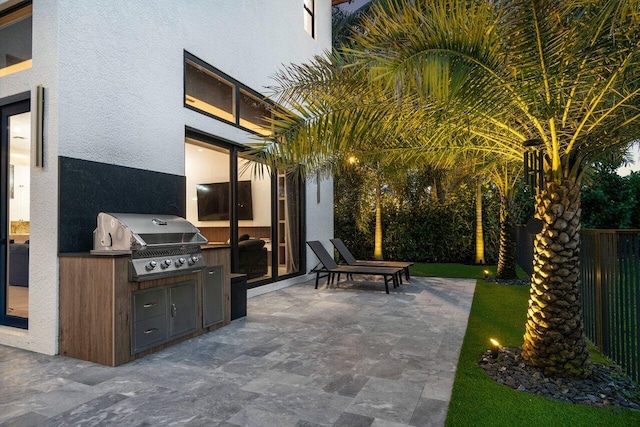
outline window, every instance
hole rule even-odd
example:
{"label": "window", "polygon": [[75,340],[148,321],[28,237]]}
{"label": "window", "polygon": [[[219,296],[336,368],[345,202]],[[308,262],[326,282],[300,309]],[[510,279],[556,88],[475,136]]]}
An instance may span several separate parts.
{"label": "window", "polygon": [[259,134],[267,136],[271,134],[271,125],[268,120],[271,116],[271,105],[250,94],[244,90],[240,90],[240,126],[251,130]]}
{"label": "window", "polygon": [[187,129],[185,141],[185,160],[187,219],[199,228],[211,243],[229,243],[232,249],[231,272],[245,274],[250,288],[304,273],[306,269],[304,263],[304,235],[302,227],[304,223],[304,202],[302,190],[303,180],[294,180],[281,174],[274,175],[268,170],[256,174],[256,165],[243,155],[243,147],[227,143],[195,130]]}
{"label": "window", "polygon": [[306,32],[314,38],[315,38],[314,23],[314,0],[304,0],[304,27]]}
{"label": "window", "polygon": [[30,68],[32,64],[32,6],[30,2],[27,4],[21,3],[12,7],[0,8],[0,77],[10,74],[14,72]]}
{"label": "window", "polygon": [[192,61],[186,60],[186,77],[185,102],[197,109],[231,122],[235,122],[235,109],[234,96],[235,86],[231,83],[210,71]]}
{"label": "window", "polygon": [[261,95],[234,79],[199,59],[185,52],[185,97],[184,102],[186,107],[219,119],[256,134],[267,136],[272,133],[270,120],[274,103],[264,99]]}

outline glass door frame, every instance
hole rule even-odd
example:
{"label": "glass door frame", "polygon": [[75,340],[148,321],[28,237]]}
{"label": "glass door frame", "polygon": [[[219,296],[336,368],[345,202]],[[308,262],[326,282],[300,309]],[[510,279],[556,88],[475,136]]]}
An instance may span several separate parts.
{"label": "glass door frame", "polygon": [[0,99],[0,174],[3,183],[0,187],[0,325],[28,329],[28,318],[13,316],[7,314],[8,270],[7,266],[8,260],[9,234],[9,154],[9,117],[19,114],[31,111],[31,95],[29,91],[23,93]]}
{"label": "glass door frame", "polygon": [[[239,266],[238,232],[238,220],[237,209],[232,207],[237,206],[238,190],[238,160],[242,152],[249,149],[240,144],[211,135],[207,133],[187,126],[185,130],[185,138],[196,140],[206,144],[218,147],[229,151],[229,181],[231,186],[230,193],[230,219],[229,223],[231,258],[231,271],[234,272]],[[306,274],[306,200],[305,185],[301,179],[298,183],[299,205],[299,231],[300,265],[297,272],[282,275],[278,274],[278,263],[277,250],[273,250],[272,245],[271,258],[272,271],[270,276],[247,284],[249,289],[261,286],[282,280]],[[269,175],[271,191],[271,243],[277,247],[278,230],[277,203],[277,175],[272,173]]]}

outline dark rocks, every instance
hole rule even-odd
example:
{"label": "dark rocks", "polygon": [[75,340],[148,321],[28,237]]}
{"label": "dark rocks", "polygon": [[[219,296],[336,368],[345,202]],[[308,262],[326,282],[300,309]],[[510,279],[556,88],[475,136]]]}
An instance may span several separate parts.
{"label": "dark rocks", "polygon": [[526,286],[530,285],[530,279],[501,279],[494,277],[488,277],[484,280],[492,283],[496,283],[508,285]]}
{"label": "dark rocks", "polygon": [[497,382],[508,386],[514,389],[546,397],[553,400],[600,407],[610,406],[634,410],[640,410],[640,387],[621,372],[618,367],[593,363],[593,371],[590,377],[583,379],[559,378],[547,377],[539,370],[524,364],[520,356],[521,348],[501,348],[497,359],[492,358],[490,350],[485,351],[480,359],[479,364],[491,378]]}

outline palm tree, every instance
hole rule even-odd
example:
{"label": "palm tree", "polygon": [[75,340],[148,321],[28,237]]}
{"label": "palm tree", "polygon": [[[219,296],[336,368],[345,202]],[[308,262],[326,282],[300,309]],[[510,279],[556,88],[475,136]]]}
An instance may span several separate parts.
{"label": "palm tree", "polygon": [[[465,133],[475,149],[512,159],[521,158],[524,140],[539,139],[543,146],[545,184],[536,196],[536,214],[544,224],[535,241],[534,269],[522,356],[526,363],[542,368],[547,374],[583,376],[590,371],[578,293],[579,267],[580,181],[591,160],[627,144],[636,136],[640,116],[638,105],[640,81],[638,0],[516,0],[512,1],[414,0],[389,0],[385,8],[373,6],[371,18],[364,17],[347,55],[330,57],[329,67],[296,67],[289,76],[300,83],[280,91],[301,116],[284,118],[279,129],[288,146],[289,160],[305,161],[305,167],[318,167],[336,152],[345,152],[355,146],[369,152],[400,153],[399,162],[423,150],[434,150],[444,140],[454,139]],[[384,134],[386,143],[379,147],[362,145],[371,137]]]}
{"label": "palm tree", "polygon": [[498,189],[500,196],[500,236],[496,277],[500,279],[511,280],[517,278],[516,269],[516,223],[515,221],[517,210],[515,202],[516,192],[516,184],[521,180],[522,163],[501,159],[497,159],[487,169],[487,173],[491,180]]}
{"label": "palm tree", "polygon": [[[522,356],[526,363],[540,368],[547,374],[581,376],[589,374],[590,366],[584,335],[578,291],[579,276],[580,181],[592,158],[629,143],[637,133],[640,116],[638,102],[640,91],[640,17],[638,0],[516,0],[510,1],[398,0],[389,2],[394,10],[380,10],[362,23],[363,31],[355,37],[358,48],[350,51],[358,60],[357,67],[367,71],[372,80],[394,91],[398,99],[418,92],[425,99],[456,100],[458,110],[473,116],[470,124],[494,144],[483,144],[484,149],[504,155],[518,151],[512,140],[540,139],[544,150],[544,185],[536,197],[536,214],[543,222],[543,230],[536,236],[534,248],[534,269]],[[507,143],[495,137],[494,130],[501,130],[511,135]]]}
{"label": "palm tree", "polygon": [[[382,212],[382,175],[387,175],[380,167],[379,163],[367,164],[361,162],[356,156],[353,155],[348,158],[348,162],[354,167],[358,167],[364,174],[365,185],[374,187],[374,193],[375,207],[374,212],[375,218],[374,241],[374,245],[373,260],[383,260],[383,235]],[[359,216],[367,216],[365,211],[369,209],[359,200],[360,209]],[[367,221],[360,220],[361,225],[365,225]]]}

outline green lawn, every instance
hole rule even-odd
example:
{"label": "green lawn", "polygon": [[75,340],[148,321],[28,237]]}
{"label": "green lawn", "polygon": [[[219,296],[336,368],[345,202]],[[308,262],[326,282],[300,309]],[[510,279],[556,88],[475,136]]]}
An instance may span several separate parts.
{"label": "green lawn", "polygon": [[[477,284],[466,333],[459,360],[446,425],[451,426],[612,426],[640,426],[640,412],[622,411],[556,402],[534,395],[517,391],[493,381],[477,364],[482,352],[489,348],[489,338],[496,338],[503,346],[518,347],[522,345],[529,288],[525,286],[510,286],[485,282],[483,270],[495,271],[495,267],[475,266],[456,264],[416,264],[411,272],[417,276],[431,276],[479,279]],[[594,354],[594,359],[600,362],[604,360],[601,356]]]}

